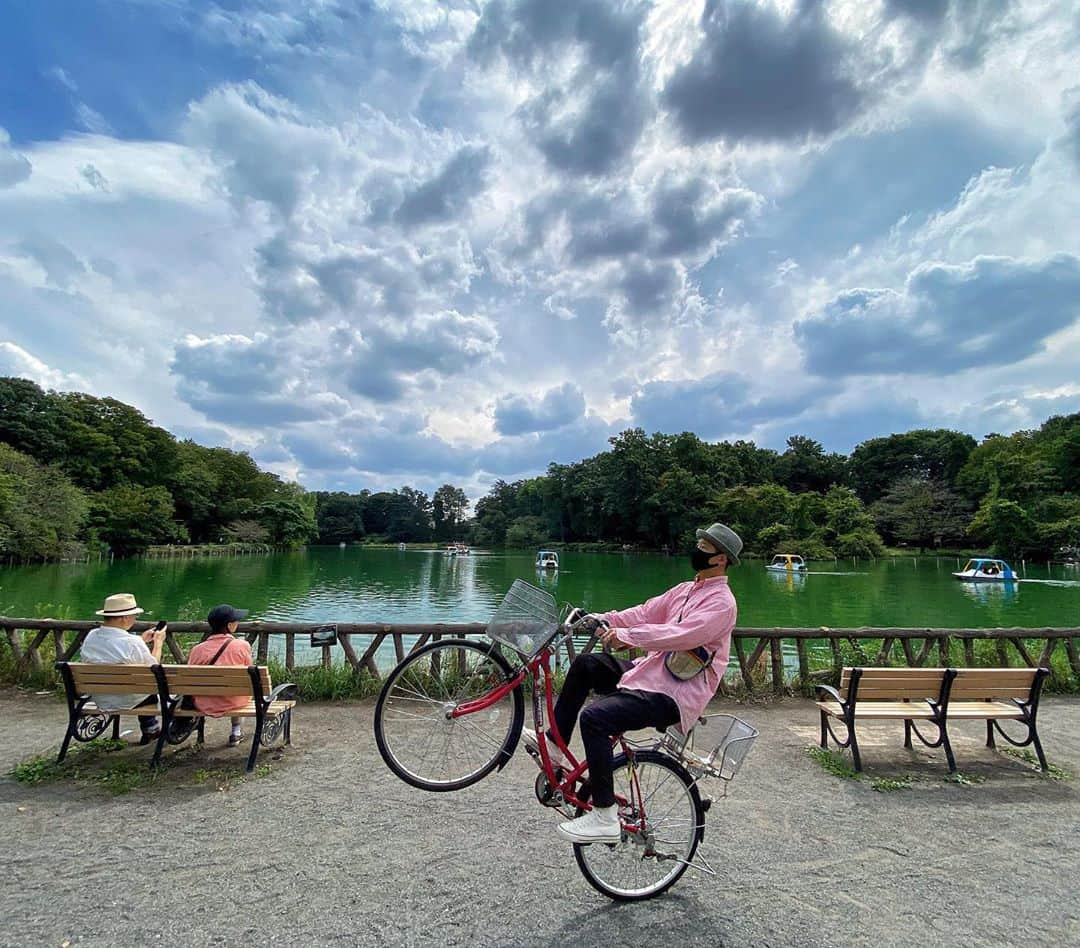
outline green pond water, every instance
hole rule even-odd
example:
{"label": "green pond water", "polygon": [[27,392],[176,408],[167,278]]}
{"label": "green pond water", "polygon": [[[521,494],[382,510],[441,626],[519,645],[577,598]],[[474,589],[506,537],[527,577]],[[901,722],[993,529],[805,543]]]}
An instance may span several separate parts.
{"label": "green pond water", "polygon": [[[644,554],[564,553],[557,574],[541,576],[534,568],[534,554],[484,554],[450,557],[439,552],[354,548],[321,548],[264,556],[145,559],[0,568],[0,613],[10,616],[58,615],[90,619],[108,593],[132,591],[153,618],[196,618],[217,602],[227,601],[264,620],[379,622],[485,622],[514,579],[519,578],[550,589],[557,599],[596,610],[626,607],[691,576],[687,558]],[[1029,564],[1019,583],[960,583],[951,576],[957,560],[909,557],[874,561],[811,562],[809,576],[768,573],[761,561],[747,561],[731,571],[731,584],[739,604],[739,625],[756,627],[853,626],[914,627],[1080,626],[1080,568]],[[1013,566],[1023,575],[1025,568],[1017,561]]]}

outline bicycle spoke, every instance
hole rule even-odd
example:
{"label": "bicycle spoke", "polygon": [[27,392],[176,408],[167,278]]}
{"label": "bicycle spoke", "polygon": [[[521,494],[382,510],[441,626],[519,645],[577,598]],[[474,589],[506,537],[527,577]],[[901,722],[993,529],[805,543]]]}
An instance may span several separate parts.
{"label": "bicycle spoke", "polygon": [[449,641],[436,643],[408,657],[389,677],[376,708],[376,735],[383,758],[404,780],[427,789],[450,789],[470,783],[493,768],[522,710],[520,691],[512,691],[485,708],[457,718],[448,715],[448,710],[490,694],[504,683],[511,673],[509,666],[472,643]]}
{"label": "bicycle spoke", "polygon": [[693,857],[698,842],[699,806],[691,786],[691,778],[674,762],[653,751],[637,754],[628,774],[626,766],[616,767],[616,797],[627,802],[620,809],[630,810],[639,820],[644,814],[645,838],[632,833],[614,846],[599,844],[575,847],[575,858],[589,882],[612,898],[635,900],[649,897],[665,890],[680,877]]}

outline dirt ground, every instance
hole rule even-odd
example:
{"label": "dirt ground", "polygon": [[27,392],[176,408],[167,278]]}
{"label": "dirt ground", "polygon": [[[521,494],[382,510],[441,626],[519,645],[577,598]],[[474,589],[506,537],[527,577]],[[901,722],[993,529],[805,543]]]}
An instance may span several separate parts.
{"label": "dirt ground", "polygon": [[[711,808],[703,851],[720,872],[712,877],[691,871],[667,894],[643,904],[613,905],[584,883],[568,846],[553,833],[558,815],[537,805],[531,789],[536,767],[521,750],[505,770],[458,794],[425,794],[398,781],[379,759],[372,731],[372,703],[303,706],[296,712],[293,747],[244,780],[242,750],[226,750],[227,723],[211,724],[204,751],[184,750],[154,783],[117,797],[94,780],[96,762],[79,777],[27,786],[7,774],[27,756],[55,751],[65,725],[66,709],[55,698],[0,690],[0,866],[0,946],[202,946],[239,944],[417,946],[555,945],[870,946],[1080,945],[1080,779],[1042,778],[1023,762],[984,748],[981,724],[958,725],[952,731],[960,769],[972,782],[949,783],[941,752],[903,750],[900,725],[866,726],[860,736],[869,777],[857,782],[827,774],[804,750],[816,741],[817,719],[812,703],[794,698],[771,704],[716,705],[750,720],[762,734],[728,796]],[[1051,762],[1080,776],[1080,700],[1047,697],[1040,730]],[[870,776],[915,777],[910,789],[875,793]],[[149,750],[134,746],[109,754],[107,763],[143,763]]]}

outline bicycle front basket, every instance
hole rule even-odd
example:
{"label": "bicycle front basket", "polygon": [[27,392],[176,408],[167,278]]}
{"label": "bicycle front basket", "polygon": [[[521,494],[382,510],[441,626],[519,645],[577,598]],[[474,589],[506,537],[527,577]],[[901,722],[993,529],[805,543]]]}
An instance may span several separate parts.
{"label": "bicycle front basket", "polygon": [[488,637],[513,649],[525,657],[531,657],[550,641],[557,631],[559,623],[558,607],[552,595],[518,578],[512,585],[492,617],[486,629]]}

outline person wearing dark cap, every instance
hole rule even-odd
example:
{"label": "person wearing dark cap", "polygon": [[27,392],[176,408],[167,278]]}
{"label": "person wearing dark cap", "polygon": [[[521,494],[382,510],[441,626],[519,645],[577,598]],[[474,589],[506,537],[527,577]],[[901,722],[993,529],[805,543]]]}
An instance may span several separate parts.
{"label": "person wearing dark cap", "polygon": [[[220,604],[211,609],[207,617],[211,632],[206,639],[192,648],[187,663],[194,665],[228,665],[251,666],[253,662],[251,646],[246,640],[235,637],[239,622],[249,614],[246,610],[237,609],[227,604]],[[233,696],[198,696],[193,699],[196,709],[209,717],[220,717],[248,706],[250,694]],[[228,747],[236,747],[243,738],[240,717],[232,716]]]}
{"label": "person wearing dark cap", "polygon": [[[614,794],[612,736],[631,730],[677,725],[687,734],[716,692],[728,662],[730,640],[737,616],[737,605],[728,585],[727,566],[738,563],[743,542],[733,530],[720,523],[696,531],[696,543],[688,558],[696,576],[639,605],[622,610],[570,618],[581,628],[598,632],[601,643],[614,648],[641,648],[645,655],[632,661],[601,652],[582,653],[571,664],[549,725],[547,746],[558,767],[564,757],[550,736],[554,730],[568,743],[579,715],[592,793],[592,809],[576,819],[558,825],[559,835],[576,843],[612,843],[620,840],[620,823]],[[528,727],[522,732],[526,743],[536,747],[537,735]],[[590,690],[601,697],[581,712]]]}

